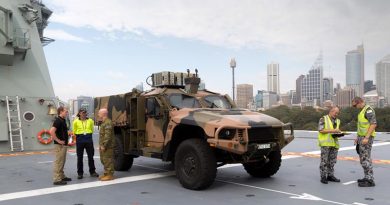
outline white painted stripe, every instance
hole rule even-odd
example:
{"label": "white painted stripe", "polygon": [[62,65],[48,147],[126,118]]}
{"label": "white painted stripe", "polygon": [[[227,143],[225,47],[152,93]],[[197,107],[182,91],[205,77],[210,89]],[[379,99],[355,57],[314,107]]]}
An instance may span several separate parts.
{"label": "white painted stripe", "polygon": [[351,205],[367,205],[369,204],[357,203],[359,202],[355,202]]}
{"label": "white painted stripe", "polygon": [[344,185],[348,185],[356,183],[358,181],[352,181],[348,182],[342,184]]}
{"label": "white painted stripe", "polygon": [[[354,150],[356,149],[356,146],[351,146],[347,147],[339,148],[339,151],[343,151]],[[389,145],[390,145],[390,142],[382,142],[380,143],[374,143],[373,146],[374,147]],[[319,150],[315,151],[305,152],[301,154],[319,154],[322,152]]]}
{"label": "white painted stripe", "polygon": [[104,182],[100,181],[68,185],[59,187],[55,187],[39,189],[27,191],[4,194],[0,194],[0,201],[4,201],[8,200],[24,198],[44,195],[58,193],[71,191],[92,188],[106,186],[110,185],[126,183],[138,181],[158,178],[172,176],[176,174],[172,171],[169,172],[159,173],[128,177],[120,178],[116,179],[112,181],[108,181]]}
{"label": "white painted stripe", "polygon": [[40,161],[42,162],[38,162],[38,164],[44,164],[53,163],[53,161]]}
{"label": "white painted stripe", "polygon": [[[4,194],[0,194],[0,202],[3,201],[22,198],[38,196],[51,194],[72,191],[91,188],[111,185],[138,181],[145,180],[160,178],[165,177],[172,176],[176,175],[174,171],[170,171],[168,172],[142,175],[129,177],[119,178],[115,180],[111,181],[103,182],[100,181],[83,183],[78,184],[74,184],[58,187],[53,187],[33,190],[18,192]],[[241,164],[229,164],[218,168],[220,169],[241,166]],[[288,159],[299,158],[303,156],[291,155],[293,156],[283,156],[282,159]],[[386,142],[384,143],[377,143],[372,146],[378,146],[389,145],[390,142]],[[342,151],[347,150],[353,149],[356,147],[348,147],[342,148]],[[304,152],[307,154],[312,153],[316,153],[319,151],[315,151],[311,152]],[[249,185],[245,185],[245,186],[255,188]],[[161,170],[162,169],[156,168],[152,169],[157,169]],[[281,194],[283,192],[277,191]],[[152,168],[151,166],[147,168]],[[330,202],[329,200],[325,202]]]}

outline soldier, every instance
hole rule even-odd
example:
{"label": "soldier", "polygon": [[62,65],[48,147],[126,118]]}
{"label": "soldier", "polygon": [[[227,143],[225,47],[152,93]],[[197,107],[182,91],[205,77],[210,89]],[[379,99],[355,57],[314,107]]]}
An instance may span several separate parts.
{"label": "soldier", "polygon": [[337,161],[337,157],[339,146],[338,138],[333,136],[332,134],[342,133],[339,128],[340,124],[340,120],[337,117],[339,113],[339,107],[332,107],[329,112],[329,114],[322,117],[319,121],[319,126],[318,131],[319,129],[318,140],[319,145],[321,148],[321,156],[320,169],[321,183],[328,184],[328,181],[336,182],[340,182],[340,180],[334,176],[334,166]]}
{"label": "soldier", "polygon": [[98,178],[102,181],[114,180],[113,174],[114,172],[114,164],[113,160],[114,152],[115,140],[113,130],[113,126],[111,121],[108,117],[108,110],[106,109],[100,109],[98,113],[99,118],[102,120],[102,124],[100,126],[99,136],[100,136],[99,142],[100,154],[100,158],[102,163],[104,167],[104,175]]}
{"label": "soldier", "polygon": [[357,138],[354,143],[358,146],[360,162],[363,168],[365,177],[357,180],[359,187],[371,187],[375,186],[373,174],[373,169],[371,157],[371,151],[374,138],[376,135],[375,129],[377,124],[374,108],[373,110],[368,104],[367,106],[361,97],[355,97],[352,101],[352,106],[361,109],[361,110],[358,116],[357,131]]}
{"label": "soldier", "polygon": [[94,127],[94,121],[87,117],[87,112],[85,108],[81,108],[77,115],[78,118],[74,120],[73,125],[73,131],[77,138],[76,139],[77,166],[78,179],[83,179],[83,161],[84,149],[86,150],[88,158],[89,171],[91,177],[100,177],[96,172],[93,156],[94,156],[94,147],[92,138]]}
{"label": "soldier", "polygon": [[54,150],[56,159],[54,163],[53,178],[53,185],[66,185],[68,181],[71,181],[71,178],[66,177],[63,170],[65,165],[68,141],[68,128],[65,120],[68,114],[68,110],[61,106],[57,110],[58,116],[55,120],[50,130],[50,134],[54,140],[54,146],[55,146]]}

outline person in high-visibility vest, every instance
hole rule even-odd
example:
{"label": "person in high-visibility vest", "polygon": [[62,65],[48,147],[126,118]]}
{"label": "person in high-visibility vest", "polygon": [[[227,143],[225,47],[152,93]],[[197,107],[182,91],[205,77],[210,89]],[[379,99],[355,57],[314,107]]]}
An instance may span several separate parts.
{"label": "person in high-visibility vest", "polygon": [[91,177],[99,177],[95,170],[96,170],[93,157],[94,157],[94,148],[93,141],[92,137],[94,128],[94,121],[87,117],[87,113],[86,109],[82,108],[78,111],[77,117],[73,123],[73,131],[76,136],[76,143],[77,163],[77,167],[78,179],[82,179],[84,171],[83,170],[83,161],[84,149],[86,150],[88,158],[89,171]]}
{"label": "person in high-visibility vest", "polygon": [[358,180],[358,187],[371,187],[375,186],[374,178],[373,173],[373,169],[371,155],[372,146],[374,138],[376,135],[375,129],[377,125],[376,115],[374,109],[367,105],[365,103],[363,99],[359,97],[355,97],[352,101],[352,106],[361,110],[358,116],[357,131],[357,138],[354,143],[358,146],[360,162],[364,171],[364,178]]}
{"label": "person in high-visibility vest", "polygon": [[329,110],[329,114],[322,117],[319,121],[318,145],[321,147],[321,153],[320,172],[321,180],[320,178],[321,183],[328,184],[328,181],[336,182],[340,182],[340,180],[334,176],[334,166],[337,161],[337,156],[339,147],[339,143],[338,138],[333,136],[332,134],[337,134],[341,133],[340,128],[339,130],[340,125],[340,121],[337,117],[340,111],[338,107],[333,107]]}

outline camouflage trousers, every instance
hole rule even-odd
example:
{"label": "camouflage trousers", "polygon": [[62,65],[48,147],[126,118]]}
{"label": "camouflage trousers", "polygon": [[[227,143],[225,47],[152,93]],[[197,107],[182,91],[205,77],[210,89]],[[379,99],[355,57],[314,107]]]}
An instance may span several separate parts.
{"label": "camouflage trousers", "polygon": [[103,164],[104,168],[104,176],[109,175],[113,175],[114,173],[114,151],[111,147],[110,149],[106,149],[105,151],[100,151],[100,155],[101,163]]}
{"label": "camouflage trousers", "polygon": [[368,143],[365,145],[362,144],[362,139],[363,141],[364,137],[358,137],[359,154],[360,162],[364,171],[365,178],[370,180],[374,180],[373,173],[373,168],[371,156],[372,145],[373,143],[373,139],[374,138],[370,137]]}
{"label": "camouflage trousers", "polygon": [[327,147],[323,146],[325,147],[321,147],[321,157],[320,168],[320,176],[323,177],[334,176],[334,167],[337,161],[338,148],[332,147]]}

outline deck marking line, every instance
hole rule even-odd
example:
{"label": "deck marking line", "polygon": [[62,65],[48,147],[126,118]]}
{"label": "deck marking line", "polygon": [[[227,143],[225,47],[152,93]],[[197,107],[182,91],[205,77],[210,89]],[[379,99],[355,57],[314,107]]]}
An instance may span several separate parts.
{"label": "deck marking line", "polygon": [[353,184],[358,182],[356,181],[349,181],[351,182],[346,182],[342,184],[344,185],[348,185]]}
{"label": "deck marking line", "polygon": [[53,161],[40,161],[42,162],[38,162],[38,164],[42,164],[53,163]]}
{"label": "deck marking line", "polygon": [[330,203],[334,204],[343,205],[349,205],[351,204],[347,204],[333,201],[327,200],[322,199],[318,197],[305,193],[302,194],[302,195],[286,192],[272,189],[260,187],[244,184],[229,181],[219,180],[215,180],[221,182],[235,185],[240,186],[267,191],[277,193],[288,195],[290,196],[290,198],[296,199],[300,199],[317,201],[321,201]]}
{"label": "deck marking line", "polygon": [[4,201],[29,197],[45,195],[51,194],[71,191],[92,188],[106,186],[110,185],[126,183],[152,179],[166,177],[175,175],[174,170],[169,172],[148,174],[138,176],[134,176],[121,178],[116,179],[112,181],[108,181],[104,182],[100,181],[91,182],[78,184],[72,184],[64,186],[58,187],[53,187],[33,190],[4,194],[0,194],[0,201]]}

